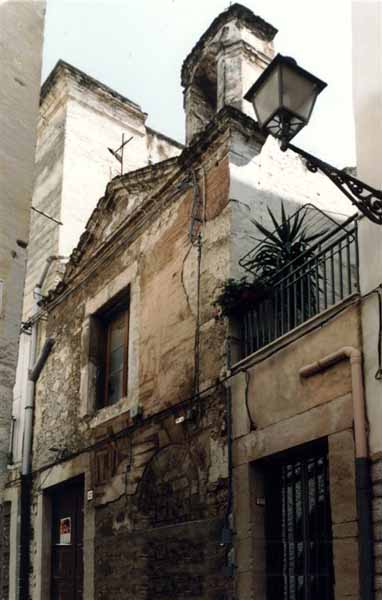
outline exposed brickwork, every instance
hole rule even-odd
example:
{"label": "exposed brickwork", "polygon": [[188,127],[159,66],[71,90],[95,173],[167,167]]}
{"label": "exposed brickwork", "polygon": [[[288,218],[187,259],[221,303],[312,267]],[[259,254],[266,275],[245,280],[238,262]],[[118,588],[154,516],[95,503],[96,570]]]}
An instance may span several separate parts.
{"label": "exposed brickwork", "polygon": [[[224,452],[225,440],[221,425],[224,419],[224,395],[209,399],[204,405],[205,414],[197,424],[175,425],[173,417],[162,426],[143,428],[132,435],[130,444],[126,443],[127,453],[114,474],[103,488],[96,488],[96,538],[95,555],[96,567],[95,600],[121,599],[132,600],[164,600],[170,598],[221,599],[229,588],[229,582],[224,576],[225,554],[219,543],[227,502],[227,477],[213,481],[211,462],[217,460],[210,453],[209,438],[217,439]],[[106,503],[108,485],[114,486],[120,472],[125,474],[124,495]],[[177,444],[167,442],[177,436]],[[212,423],[211,414],[216,417]]]}
{"label": "exposed brickwork", "polygon": [[102,541],[96,548],[96,600],[143,600],[149,598],[153,600],[165,600],[169,598],[201,600],[205,598],[216,600],[224,598],[226,582],[222,572],[224,557],[217,541],[222,524],[217,520],[211,520],[153,529],[148,531],[119,534],[117,541],[104,523]]}

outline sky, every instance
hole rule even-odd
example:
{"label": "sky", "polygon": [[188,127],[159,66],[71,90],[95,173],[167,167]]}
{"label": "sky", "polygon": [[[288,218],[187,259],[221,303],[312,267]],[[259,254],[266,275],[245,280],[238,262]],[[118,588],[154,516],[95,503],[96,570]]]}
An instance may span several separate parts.
{"label": "sky", "polygon": [[[139,104],[148,115],[148,125],[180,141],[184,142],[184,122],[183,99],[180,76],[182,62],[213,19],[229,5],[229,0],[47,0],[47,8],[43,68],[44,80],[60,58],[74,65]],[[318,99],[310,124],[293,140],[296,144],[341,168],[355,164],[354,128],[352,106],[351,53],[351,0],[241,0],[243,4],[277,28],[279,32],[274,40],[276,51],[295,58],[299,64],[329,84]]]}

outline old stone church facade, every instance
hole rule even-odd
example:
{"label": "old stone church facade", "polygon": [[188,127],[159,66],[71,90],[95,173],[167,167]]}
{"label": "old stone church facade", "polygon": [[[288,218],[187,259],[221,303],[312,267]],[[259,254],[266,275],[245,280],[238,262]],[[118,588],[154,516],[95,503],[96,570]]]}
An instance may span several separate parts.
{"label": "old stone church facade", "polygon": [[[263,137],[243,96],[273,57],[276,29],[237,3],[217,17],[183,63],[182,76],[185,101],[187,145],[180,155],[117,177],[109,183],[68,263],[61,283],[46,296],[40,307],[39,348],[51,347],[36,383],[29,494],[20,517],[28,520],[30,543],[21,558],[29,573],[27,588],[31,599],[140,600],[322,598],[363,598],[359,567],[362,539],[355,464],[359,458],[359,436],[366,436],[366,423],[358,416],[353,436],[354,408],[363,404],[355,386],[360,348],[359,303],[357,288],[356,223],[346,202],[320,176],[309,173],[298,157],[280,153],[277,144]],[[332,265],[330,293],[318,292],[314,309],[300,321],[286,326],[277,315],[277,334],[271,335],[267,312],[257,313],[262,333],[218,313],[215,303],[225,281],[243,276],[243,257],[253,248],[254,218],[269,227],[272,222],[266,209],[279,212],[282,199],[289,215],[308,205],[323,219],[332,212],[330,245],[320,244],[315,264]],[[21,482],[15,472],[6,487],[10,498]]]}

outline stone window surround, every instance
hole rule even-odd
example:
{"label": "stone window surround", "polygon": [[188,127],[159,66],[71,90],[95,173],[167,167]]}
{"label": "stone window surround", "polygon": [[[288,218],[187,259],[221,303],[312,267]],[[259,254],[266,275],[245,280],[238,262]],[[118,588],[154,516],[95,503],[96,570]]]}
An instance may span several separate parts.
{"label": "stone window surround", "polygon": [[[137,277],[137,264],[136,262],[126,268],[108,283],[92,298],[86,301],[84,321],[82,326],[81,345],[81,366],[80,401],[80,417],[92,417],[89,426],[93,428],[125,412],[137,403],[138,393],[138,368],[139,364],[138,343],[139,332],[138,321],[139,295],[139,283]],[[130,314],[129,331],[127,396],[123,398],[113,405],[96,410],[95,366],[90,360],[90,332],[94,315],[124,290],[129,288],[130,294],[130,303],[129,308]]]}

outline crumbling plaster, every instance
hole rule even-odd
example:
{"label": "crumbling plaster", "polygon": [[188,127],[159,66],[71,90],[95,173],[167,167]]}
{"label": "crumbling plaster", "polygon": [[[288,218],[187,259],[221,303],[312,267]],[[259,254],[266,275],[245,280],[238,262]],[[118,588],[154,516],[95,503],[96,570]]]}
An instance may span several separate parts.
{"label": "crumbling plaster", "polygon": [[[105,448],[111,431],[117,433],[133,423],[124,403],[103,412],[81,415],[80,387],[81,383],[81,339],[85,320],[125,284],[139,289],[136,306],[131,315],[137,330],[136,346],[137,396],[145,418],[189,397],[193,391],[193,358],[195,337],[197,257],[188,237],[191,209],[194,196],[191,177],[185,190],[172,194],[177,182],[185,180],[183,170],[175,163],[171,166],[174,185],[162,191],[161,203],[155,203],[155,186],[139,201],[147,219],[140,232],[122,245],[116,234],[127,233],[139,225],[133,212],[130,225],[121,219],[119,230],[101,224],[100,213],[107,222],[119,212],[126,216],[128,192],[122,187],[113,198],[113,211],[99,207],[92,239],[88,238],[81,258],[67,268],[68,285],[78,287],[49,311],[47,334],[55,337],[55,348],[48,360],[37,386],[34,454],[33,469],[41,468],[55,457],[48,448],[66,448],[68,452],[79,452],[88,445],[105,438]],[[163,544],[182,560],[180,547],[173,548],[174,537],[196,550],[202,545],[215,559],[205,563],[192,554],[194,574],[178,569],[172,574],[169,562],[163,563],[162,573],[149,585],[154,598],[169,576],[174,585],[214,590],[223,555],[216,541],[226,503],[227,454],[225,443],[224,407],[225,395],[223,390],[203,399],[203,418],[196,430],[191,424],[177,425],[172,414],[160,423],[144,424],[129,436],[117,441],[119,463],[107,485],[96,484],[94,466],[96,452],[88,452],[93,466],[86,468],[87,480],[94,491],[94,501],[85,504],[86,539],[95,517],[95,597],[100,598],[107,593],[117,597],[123,580],[126,592],[135,594],[152,562],[142,561],[126,586],[126,573],[132,553]],[[205,223],[202,229],[201,298],[201,387],[216,382],[225,360],[223,323],[215,323],[211,302],[219,284],[227,275],[227,239],[229,225],[227,141],[220,136],[220,141],[206,150],[195,167],[199,191],[204,195]],[[158,485],[172,486],[174,497],[152,497],[151,485],[145,483],[156,459],[161,463],[167,452],[173,468],[169,469],[165,460],[160,470]],[[176,462],[180,457],[178,444],[189,452],[196,471],[189,489],[185,480],[192,475],[189,468],[181,478]],[[86,266],[101,258],[107,248],[108,260],[81,286],[81,280],[87,276]],[[34,554],[33,598],[38,598],[38,570],[43,550],[42,545]],[[156,523],[168,521],[173,529],[167,528],[171,538],[165,542],[156,532]],[[201,520],[201,527],[192,530],[183,523],[187,516]],[[159,512],[147,513],[141,498],[149,499]],[[32,520],[37,528],[44,510],[41,502]],[[72,460],[67,460],[60,476],[67,478]],[[85,581],[85,598],[93,598],[91,585]],[[116,548],[123,548],[124,560],[116,562]],[[45,476],[43,472],[36,479],[37,490]],[[163,188],[164,181],[159,178],[156,187]],[[90,564],[85,557],[85,576]],[[151,518],[154,528],[147,528]],[[113,579],[109,568],[113,564]],[[219,585],[226,586],[224,578]]]}
{"label": "crumbling plaster", "polygon": [[[117,149],[121,143],[121,133],[125,133],[126,139],[133,137],[124,150],[124,171],[128,172],[179,154],[182,145],[146,126],[147,116],[138,105],[66,63],[60,60],[42,87],[37,141],[33,206],[62,223],[61,225],[35,212],[31,215],[31,230],[24,292],[23,319],[28,320],[33,304],[33,290],[40,277],[48,257],[52,255],[65,257],[52,263],[42,290],[43,294],[56,285],[61,278],[65,263],[78,241],[99,197],[112,177],[120,173],[120,165],[107,149]],[[29,352],[28,336],[21,335],[19,356],[13,405],[13,415],[16,419],[14,442],[14,461],[19,461],[21,450],[25,400],[25,390]]]}
{"label": "crumbling plaster", "polygon": [[[80,388],[79,370],[68,356],[79,357],[79,342],[84,320],[109,292],[130,279],[132,288],[139,285],[139,299],[135,319],[138,324],[139,358],[135,364],[139,367],[139,402],[143,404],[145,412],[149,413],[180,398],[188,397],[192,391],[193,351],[195,328],[195,295],[192,280],[196,278],[196,258],[188,239],[188,231],[193,194],[190,189],[167,206],[160,207],[142,234],[118,255],[110,255],[108,268],[98,270],[85,288],[80,288],[50,314],[47,334],[56,336],[56,348],[48,362],[37,391],[36,431],[46,431],[46,436],[52,435],[46,419],[66,419],[59,429],[62,444],[76,438],[76,422],[80,422],[76,398]],[[206,228],[202,262],[202,306],[210,305],[203,283],[215,281],[215,291],[224,274],[223,267],[226,262],[223,239],[227,236],[228,222],[223,212],[221,216],[212,212]],[[209,205],[222,189],[226,199],[227,162],[220,159],[206,176],[207,219]],[[219,352],[223,339],[213,350],[206,339],[208,350],[206,358],[211,367],[207,382],[217,376],[221,367],[213,366],[215,353]],[[45,444],[37,433],[35,458],[41,453],[47,459],[47,449],[56,443]],[[59,382],[55,376],[51,384],[47,383],[51,371],[55,372],[61,360],[66,382]],[[51,402],[44,399],[44,391],[48,386],[62,398],[53,407]],[[124,212],[127,193],[115,200],[113,214],[118,213],[117,206]],[[205,327],[212,316],[212,306],[202,317]],[[60,312],[73,303],[73,307],[69,309],[70,321]],[[81,435],[87,435],[85,421],[81,427]],[[161,320],[156,319],[159,305],[161,309]],[[134,261],[137,265],[135,277],[132,270]],[[98,232],[107,235],[107,229],[101,228]],[[65,428],[73,431],[64,436]],[[219,258],[219,252],[223,252],[223,258]],[[202,335],[201,352],[204,343]]]}

